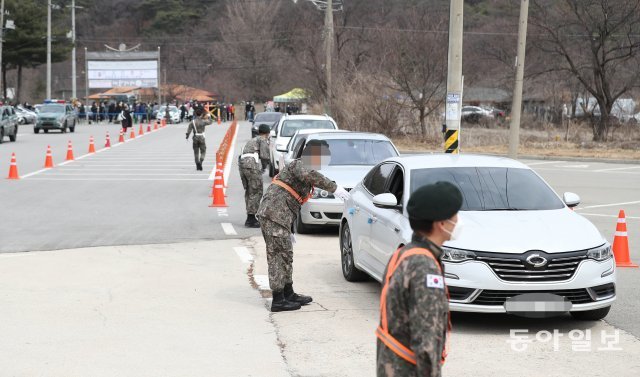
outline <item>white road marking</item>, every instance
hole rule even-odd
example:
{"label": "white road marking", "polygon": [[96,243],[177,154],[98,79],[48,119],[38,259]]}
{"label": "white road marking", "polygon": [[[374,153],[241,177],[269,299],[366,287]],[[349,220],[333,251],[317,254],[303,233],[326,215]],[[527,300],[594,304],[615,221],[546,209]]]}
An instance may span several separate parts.
{"label": "white road marking", "polygon": [[640,204],[640,201],[633,201],[632,202],[628,202],[616,203],[590,206],[580,207],[576,209],[579,210],[594,208],[611,207],[617,206],[624,205]]}
{"label": "white road marking", "polygon": [[596,170],[592,171],[595,172],[605,172],[614,171],[625,170],[636,169],[640,169],[640,166],[630,166],[630,167],[612,168]]}
{"label": "white road marking", "polygon": [[46,171],[51,170],[51,168],[46,168],[44,169],[43,169],[29,173],[25,175],[20,176],[21,179],[24,179],[29,177],[32,176],[39,174]]}
{"label": "white road marking", "polygon": [[254,275],[254,280],[260,290],[270,290],[268,275]]}
{"label": "white road marking", "polygon": [[228,212],[226,208],[217,208],[217,213],[219,217],[228,217]]}
{"label": "white road marking", "polygon": [[228,235],[237,235],[237,233],[231,223],[221,223],[222,228],[225,234]]}
{"label": "white road marking", "polygon": [[246,264],[250,264],[254,259],[249,250],[247,247],[234,247],[234,250],[242,262]]}
{"label": "white road marking", "polygon": [[[618,218],[618,215],[597,214],[593,213],[584,213],[580,212],[579,214],[585,216],[603,217],[614,218]],[[625,216],[626,219],[640,220],[640,217],[629,216]]]}
{"label": "white road marking", "polygon": [[566,163],[566,161],[543,161],[539,162],[528,163],[525,165],[532,166],[549,164],[563,163]]}

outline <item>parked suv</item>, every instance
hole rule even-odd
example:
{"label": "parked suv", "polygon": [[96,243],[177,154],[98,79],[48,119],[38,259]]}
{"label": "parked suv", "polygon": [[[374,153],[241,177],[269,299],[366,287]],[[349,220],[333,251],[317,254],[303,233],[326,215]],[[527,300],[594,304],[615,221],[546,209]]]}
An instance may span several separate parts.
{"label": "parked suv", "polygon": [[77,119],[75,112],[70,104],[58,103],[49,103],[43,105],[39,108],[38,115],[36,122],[34,125],[34,133],[38,133],[42,128],[46,134],[51,129],[59,130],[64,133],[68,129],[74,133]]}
{"label": "parked suv", "polygon": [[332,118],[326,115],[286,115],[282,116],[276,126],[272,129],[270,137],[270,160],[269,175],[272,177],[279,172],[279,162],[280,156],[287,152],[287,146],[290,140],[298,130],[305,129],[339,129],[336,123]]}
{"label": "parked suv", "polygon": [[3,142],[5,137],[8,137],[11,142],[15,142],[17,137],[18,129],[18,118],[12,106],[0,106],[1,115],[0,124],[0,143]]}

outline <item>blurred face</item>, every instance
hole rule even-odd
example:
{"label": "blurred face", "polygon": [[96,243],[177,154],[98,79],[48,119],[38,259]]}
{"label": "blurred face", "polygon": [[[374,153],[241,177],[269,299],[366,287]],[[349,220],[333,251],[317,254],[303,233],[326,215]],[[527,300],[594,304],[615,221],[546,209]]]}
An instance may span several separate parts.
{"label": "blurred face", "polygon": [[309,169],[315,170],[319,170],[323,167],[329,165],[331,160],[331,156],[326,148],[322,148],[316,145],[307,147],[309,153],[305,149],[305,153],[302,157],[302,160],[305,166]]}

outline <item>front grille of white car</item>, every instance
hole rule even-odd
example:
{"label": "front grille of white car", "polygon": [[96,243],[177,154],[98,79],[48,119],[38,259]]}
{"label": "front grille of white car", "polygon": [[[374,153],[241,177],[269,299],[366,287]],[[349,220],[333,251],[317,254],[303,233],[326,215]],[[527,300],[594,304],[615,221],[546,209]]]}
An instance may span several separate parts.
{"label": "front grille of white car", "polygon": [[[519,282],[541,282],[562,281],[570,279],[573,275],[581,261],[587,259],[585,251],[554,254],[549,254],[539,251],[531,251],[526,253],[516,255],[500,253],[494,253],[476,252],[477,260],[487,263],[501,280]],[[533,267],[526,259],[533,254],[538,254],[547,260],[546,265],[539,267]]]}
{"label": "front grille of white car", "polygon": [[582,288],[580,289],[554,290],[534,291],[518,291],[488,290],[484,290],[470,303],[476,305],[504,305],[505,301],[510,298],[519,295],[527,293],[549,293],[564,297],[573,304],[583,304],[593,302],[595,301],[589,294],[586,288]]}

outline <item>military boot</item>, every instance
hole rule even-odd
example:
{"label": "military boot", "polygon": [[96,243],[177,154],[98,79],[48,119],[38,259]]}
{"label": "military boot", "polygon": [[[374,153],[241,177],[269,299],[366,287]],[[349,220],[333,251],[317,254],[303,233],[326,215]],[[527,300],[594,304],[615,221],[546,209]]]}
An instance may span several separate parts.
{"label": "military boot", "polygon": [[291,311],[300,309],[302,307],[299,303],[286,300],[283,291],[273,291],[272,294],[273,298],[271,308],[271,312]]}
{"label": "military boot", "polygon": [[293,289],[292,284],[286,284],[284,287],[284,293],[286,300],[299,303],[299,304],[304,305],[308,304],[312,302],[312,297],[295,293]]}
{"label": "military boot", "polygon": [[245,227],[252,228],[260,228],[260,224],[255,216],[256,215],[248,214],[247,218],[245,222]]}

